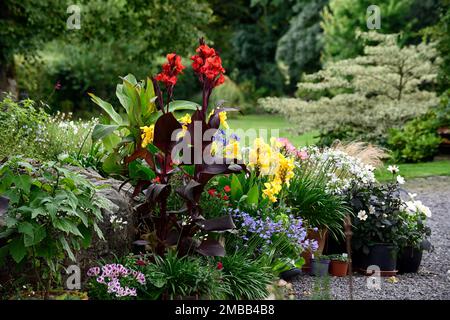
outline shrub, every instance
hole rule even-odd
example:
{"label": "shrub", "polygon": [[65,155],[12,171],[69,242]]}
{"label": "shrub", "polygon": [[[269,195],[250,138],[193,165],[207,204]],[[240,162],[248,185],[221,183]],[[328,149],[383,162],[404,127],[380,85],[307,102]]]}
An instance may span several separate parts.
{"label": "shrub", "polygon": [[418,162],[432,160],[437,151],[442,139],[441,139],[437,133],[437,128],[435,119],[431,115],[428,115],[412,120],[404,125],[403,129],[392,129],[389,134],[388,144],[392,152],[393,159],[397,162]]}
{"label": "shrub", "polygon": [[322,142],[329,144],[335,139],[360,140],[385,144],[389,128],[399,128],[409,120],[426,113],[430,108],[438,103],[435,93],[428,90],[436,79],[438,64],[437,54],[434,45],[422,44],[400,48],[398,44],[398,37],[394,35],[383,35],[373,32],[360,34],[370,45],[365,46],[363,55],[351,59],[328,63],[322,71],[305,76],[303,81],[298,84],[298,99],[288,98],[268,98],[259,100],[260,105],[269,110],[278,110],[296,125],[296,131],[301,133],[319,129],[322,136]]}
{"label": "shrub", "polygon": [[61,153],[74,154],[86,153],[90,146],[89,134],[97,120],[95,119],[86,122],[80,121],[72,121],[70,113],[69,115],[58,113],[54,116],[49,115],[45,109],[49,107],[45,105],[39,106],[33,101],[28,99],[16,103],[11,97],[7,97],[0,102],[0,139],[2,142],[2,147],[0,150],[0,159],[5,157],[17,155],[22,155],[26,157],[41,160],[55,160]]}
{"label": "shrub", "polygon": [[213,92],[210,99],[211,106],[215,106],[218,103],[223,100],[226,106],[238,107],[241,108],[245,106],[245,99],[243,94],[239,86],[228,77],[225,76],[225,80],[224,84],[220,86],[215,90]]}
{"label": "shrub", "polygon": [[2,243],[0,250],[0,263],[9,255],[20,266],[27,265],[36,271],[38,289],[45,289],[47,293],[53,280],[59,281],[61,264],[67,256],[75,262],[75,251],[88,246],[94,233],[103,238],[102,233],[97,224],[103,218],[101,209],[109,207],[109,201],[97,194],[96,188],[85,179],[53,162],[39,164],[19,158],[13,158],[0,166],[0,195],[2,215],[6,207],[5,220],[7,226],[0,227],[0,239]]}

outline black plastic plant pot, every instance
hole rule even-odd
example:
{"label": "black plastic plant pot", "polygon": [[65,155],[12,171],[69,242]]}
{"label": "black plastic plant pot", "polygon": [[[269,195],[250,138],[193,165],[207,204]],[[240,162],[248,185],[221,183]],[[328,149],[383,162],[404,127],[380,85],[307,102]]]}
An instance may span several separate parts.
{"label": "black plastic plant pot", "polygon": [[409,246],[402,249],[399,253],[397,260],[397,267],[399,273],[417,273],[421,263],[423,250],[419,248]]}
{"label": "black plastic plant pot", "polygon": [[293,269],[281,272],[280,274],[280,278],[286,281],[290,281],[291,280],[302,273],[302,271],[301,270],[297,268],[293,268]]}
{"label": "black plastic plant pot", "polygon": [[328,275],[330,260],[322,260],[312,259],[311,262],[311,274],[317,276],[324,276]]}
{"label": "black plastic plant pot", "polygon": [[370,266],[374,265],[379,267],[381,271],[395,271],[396,269],[397,255],[395,246],[391,244],[375,244],[369,247],[369,254],[365,257],[365,261],[364,265],[366,270]]}

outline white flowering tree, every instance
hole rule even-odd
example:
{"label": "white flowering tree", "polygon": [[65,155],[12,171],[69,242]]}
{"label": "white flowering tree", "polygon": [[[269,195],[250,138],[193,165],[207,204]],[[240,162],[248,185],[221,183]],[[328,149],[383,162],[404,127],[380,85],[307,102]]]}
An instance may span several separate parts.
{"label": "white flowering tree", "polygon": [[437,51],[432,44],[422,43],[416,46],[398,47],[398,35],[384,35],[373,32],[357,34],[366,41],[363,55],[354,58],[329,63],[323,70],[305,76],[298,86],[297,98],[266,98],[260,100],[260,104],[269,111],[279,110],[296,125],[295,131],[304,132],[319,129],[323,136],[344,139],[359,139],[384,143],[389,128],[400,127],[407,121],[426,112],[439,101],[431,89],[437,77],[438,65]]}

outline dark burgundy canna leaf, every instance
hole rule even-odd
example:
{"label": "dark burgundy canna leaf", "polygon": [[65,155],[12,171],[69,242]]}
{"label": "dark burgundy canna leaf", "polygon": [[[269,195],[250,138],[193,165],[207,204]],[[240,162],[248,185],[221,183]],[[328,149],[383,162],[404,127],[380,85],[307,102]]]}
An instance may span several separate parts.
{"label": "dark burgundy canna leaf", "polygon": [[226,231],[231,230],[236,228],[236,227],[231,216],[232,215],[226,215],[224,216],[212,219],[196,221],[197,224],[205,231]]}
{"label": "dark burgundy canna leaf", "polygon": [[172,140],[172,135],[174,131],[182,128],[181,124],[177,120],[172,113],[166,113],[159,117],[155,124],[153,144],[166,154],[170,154],[171,151],[176,142],[176,141]]}
{"label": "dark burgundy canna leaf", "polygon": [[183,187],[178,189],[177,192],[181,197],[191,202],[196,204],[199,200],[204,187],[204,185],[203,185],[198,182],[194,180],[190,180],[187,185],[183,186]]}
{"label": "dark burgundy canna leaf", "polygon": [[218,129],[220,125],[220,120],[219,113],[224,111],[227,112],[235,111],[239,111],[238,109],[234,108],[220,107],[222,108],[218,108],[214,109],[214,113],[210,116],[208,123],[208,126],[212,128]]}
{"label": "dark burgundy canna leaf", "polygon": [[170,194],[171,188],[171,186],[167,184],[151,184],[146,191],[146,195],[147,199],[154,202],[158,202],[160,201],[168,198]]}
{"label": "dark burgundy canna leaf", "polygon": [[221,245],[219,241],[212,239],[207,239],[201,243],[199,247],[197,247],[196,251],[201,254],[205,256],[218,256],[222,257],[225,256],[225,250],[223,246]]}

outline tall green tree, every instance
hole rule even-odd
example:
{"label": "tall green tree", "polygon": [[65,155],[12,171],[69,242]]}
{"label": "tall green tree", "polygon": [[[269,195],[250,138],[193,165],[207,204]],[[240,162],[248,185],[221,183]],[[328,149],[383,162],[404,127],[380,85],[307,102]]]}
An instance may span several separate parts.
{"label": "tall green tree", "polygon": [[[114,64],[123,65],[123,60],[142,66],[158,56],[169,51],[184,54],[192,50],[199,36],[203,35],[201,29],[208,23],[212,16],[212,11],[205,0],[186,1],[182,0],[81,0],[76,3],[80,6],[80,29],[69,30],[66,26],[66,20],[71,15],[65,11],[73,2],[69,0],[42,0],[38,1],[26,0],[3,0],[1,4],[0,38],[1,74],[11,74],[14,69],[14,54],[21,54],[31,56],[42,50],[55,61],[61,70],[55,70],[70,78],[69,81],[78,82],[81,89],[91,86],[96,81],[102,81],[101,77],[88,78],[95,74],[111,72],[118,76],[117,71],[122,72],[123,68],[115,71]],[[56,45],[46,47],[49,40],[56,41]],[[81,63],[75,65],[76,60]]]}
{"label": "tall green tree", "polygon": [[323,20],[322,25],[324,32],[324,44],[323,59],[324,61],[350,58],[362,53],[363,49],[363,41],[355,41],[355,35],[357,31],[369,31],[367,28],[367,8],[372,5],[376,5],[380,8],[381,29],[376,31],[383,33],[403,33],[402,39],[403,43],[417,43],[420,39],[419,31],[428,26],[433,25],[438,21],[439,15],[439,6],[440,0],[380,0],[375,2],[372,0],[331,0],[328,6],[324,8],[322,15]]}
{"label": "tall green tree", "polygon": [[317,71],[320,67],[320,55],[323,48],[322,29],[320,25],[321,18],[320,15],[321,11],[328,2],[328,0],[311,1],[301,6],[300,12],[291,19],[288,31],[278,40],[276,52],[276,61],[279,67],[284,73],[287,78],[289,85],[288,91],[293,92],[303,72],[309,73]]}
{"label": "tall green tree", "polygon": [[298,98],[267,98],[259,103],[270,111],[278,110],[296,125],[296,130],[303,133],[313,130],[320,130],[324,142],[331,143],[335,138],[368,141],[385,144],[389,128],[400,128],[409,120],[426,113],[431,107],[436,106],[439,100],[432,86],[436,82],[439,62],[437,50],[433,44],[419,43],[421,44],[400,47],[397,35],[386,35],[374,32],[358,34],[365,45],[364,54],[356,57],[327,63],[323,69],[315,73],[306,75],[298,85]]}

